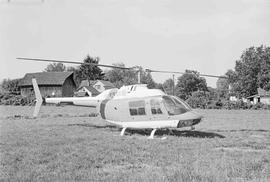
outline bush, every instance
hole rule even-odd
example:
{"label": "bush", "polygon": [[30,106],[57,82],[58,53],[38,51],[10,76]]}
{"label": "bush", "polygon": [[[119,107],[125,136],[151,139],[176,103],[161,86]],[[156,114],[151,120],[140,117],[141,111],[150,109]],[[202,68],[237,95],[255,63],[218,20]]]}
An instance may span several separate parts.
{"label": "bush", "polygon": [[1,88],[6,92],[11,93],[19,93],[19,85],[18,87],[20,80],[21,79],[4,79],[1,84]]}
{"label": "bush", "polygon": [[259,103],[257,103],[253,105],[252,108],[252,109],[256,110],[263,109],[264,105],[265,104]]}
{"label": "bush", "polygon": [[1,98],[0,101],[0,105],[20,105],[24,106],[25,105],[29,105],[33,103],[34,102],[34,98],[24,97],[20,95],[8,94],[9,93],[5,94],[1,94],[0,97]]}
{"label": "bush", "polygon": [[212,101],[208,102],[207,107],[207,109],[222,109],[223,104],[221,100],[217,100],[219,101]]}
{"label": "bush", "polygon": [[200,108],[204,109],[207,108],[207,104],[209,101],[209,93],[201,91],[197,91],[192,93],[192,97],[191,95],[186,101],[192,108]]}

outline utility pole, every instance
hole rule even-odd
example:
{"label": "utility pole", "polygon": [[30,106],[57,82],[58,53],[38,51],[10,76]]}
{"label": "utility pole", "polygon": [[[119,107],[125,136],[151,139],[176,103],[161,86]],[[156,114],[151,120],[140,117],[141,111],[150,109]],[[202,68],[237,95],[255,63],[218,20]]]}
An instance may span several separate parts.
{"label": "utility pole", "polygon": [[141,74],[140,76],[141,72],[140,74],[140,68],[138,71],[138,84],[142,83],[141,82]]}
{"label": "utility pole", "polygon": [[175,94],[175,83],[174,79],[175,75],[173,73],[173,97]]}

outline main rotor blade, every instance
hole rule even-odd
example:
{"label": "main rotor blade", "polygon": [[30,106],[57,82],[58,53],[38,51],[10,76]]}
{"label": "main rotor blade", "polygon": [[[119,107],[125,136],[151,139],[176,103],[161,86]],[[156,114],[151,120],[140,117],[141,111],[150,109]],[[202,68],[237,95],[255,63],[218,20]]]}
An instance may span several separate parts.
{"label": "main rotor blade", "polygon": [[31,58],[26,58],[20,57],[15,59],[24,60],[34,61],[47,62],[53,62],[62,63],[77,64],[82,64],[89,65],[98,66],[112,68],[124,69],[128,69],[129,70],[133,68],[119,67],[121,66],[106,65],[102,64],[90,63],[86,63],[71,61],[60,60],[48,59]]}
{"label": "main rotor blade", "polygon": [[[185,72],[181,72],[169,71],[162,71],[156,70],[146,69],[146,71],[151,72],[166,73],[182,74],[185,74]],[[199,76],[209,77],[218,78],[222,78],[229,79],[227,77],[223,76],[210,75],[206,74],[199,74]],[[192,74],[191,72],[190,74]]]}

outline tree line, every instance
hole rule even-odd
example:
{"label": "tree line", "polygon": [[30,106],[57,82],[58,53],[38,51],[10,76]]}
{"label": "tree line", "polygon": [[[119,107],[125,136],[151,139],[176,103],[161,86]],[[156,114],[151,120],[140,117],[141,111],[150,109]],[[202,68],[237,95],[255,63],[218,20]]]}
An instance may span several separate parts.
{"label": "tree line", "polygon": [[[210,107],[217,108],[226,105],[229,107],[234,107],[229,104],[228,100],[231,95],[235,96],[239,98],[246,97],[257,93],[257,88],[262,88],[269,92],[270,88],[270,47],[262,45],[258,47],[251,47],[243,51],[239,59],[236,61],[234,69],[229,70],[223,75],[228,78],[219,78],[216,84],[217,88],[208,87],[205,78],[199,76],[199,72],[195,70],[185,70],[185,73],[174,80],[171,77],[162,83],[156,83],[153,79],[151,73],[146,71],[141,67],[137,65],[136,69],[127,70],[116,68],[103,70],[97,66],[86,64],[81,64],[80,66],[72,67],[67,67],[61,63],[51,63],[43,70],[47,72],[58,71],[70,71],[74,72],[74,80],[77,86],[79,86],[82,80],[106,80],[112,82],[115,86],[119,88],[124,85],[136,84],[138,82],[137,73],[138,69],[141,73],[141,84],[147,84],[148,88],[158,88],[171,95],[174,94],[180,98],[187,101],[192,107],[196,107],[205,108]],[[1,85],[2,90],[15,93],[19,91],[18,86],[19,80],[11,80],[5,79]],[[101,58],[88,55],[83,59],[83,63],[92,63],[99,64]],[[113,65],[120,67],[125,67],[125,63],[114,63]]]}

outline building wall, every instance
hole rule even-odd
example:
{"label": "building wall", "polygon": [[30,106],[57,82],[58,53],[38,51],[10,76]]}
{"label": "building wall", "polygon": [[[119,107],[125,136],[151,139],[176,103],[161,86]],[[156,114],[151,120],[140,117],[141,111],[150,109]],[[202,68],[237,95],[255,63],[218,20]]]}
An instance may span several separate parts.
{"label": "building wall", "polygon": [[76,86],[74,81],[73,80],[72,76],[71,76],[67,78],[64,83],[62,87],[62,96],[65,97],[71,97],[73,96],[76,89]]}
{"label": "building wall", "polygon": [[[39,86],[39,87],[42,97],[61,97],[62,95],[62,87],[60,86]],[[35,96],[34,91],[32,86],[24,86],[26,87],[21,87],[21,95],[27,97],[33,97]]]}
{"label": "building wall", "polygon": [[[77,93],[85,96],[87,92],[88,95],[86,96],[92,97],[92,93],[86,89],[84,88],[86,87],[83,87],[77,91]],[[83,95],[83,93],[84,93],[84,94]]]}
{"label": "building wall", "polygon": [[99,81],[98,81],[92,86],[101,93],[101,92],[105,91],[105,88],[103,83]]}
{"label": "building wall", "polygon": [[261,103],[265,104],[269,104],[270,106],[270,97],[261,97],[260,100]]}

